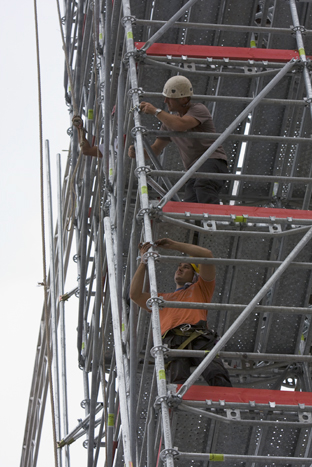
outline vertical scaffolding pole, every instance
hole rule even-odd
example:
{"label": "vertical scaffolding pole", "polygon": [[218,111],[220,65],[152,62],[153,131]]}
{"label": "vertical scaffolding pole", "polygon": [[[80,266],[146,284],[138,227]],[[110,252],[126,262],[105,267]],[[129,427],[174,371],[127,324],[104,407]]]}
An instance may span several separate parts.
{"label": "vertical scaffolding pole", "polygon": [[[59,301],[60,325],[61,358],[62,378],[62,395],[63,417],[63,426],[64,434],[68,434],[68,409],[67,386],[66,350],[65,320],[65,305],[63,300]],[[63,256],[63,223],[62,200],[61,164],[61,158],[60,154],[57,154],[57,190],[58,212],[58,276],[59,294],[64,295],[64,279]],[[65,466],[70,467],[70,455],[69,446],[65,445]]]}
{"label": "vertical scaffolding pole", "polygon": [[[49,143],[46,139],[45,143],[46,165],[47,200],[48,222],[49,235],[50,265],[50,310],[52,337],[52,352],[53,358],[52,362],[54,379],[53,390],[54,388],[54,393],[56,436],[59,441],[61,438],[60,409],[60,388],[59,379],[58,356],[57,322],[55,291],[55,265],[54,244],[53,225],[52,202],[51,181],[50,160]],[[62,459],[61,452],[59,449],[58,454],[58,462],[60,467],[62,466]]]}
{"label": "vertical scaffolding pole", "polygon": [[[172,439],[170,427],[169,408],[166,401],[167,400],[166,393],[167,395],[165,368],[164,361],[164,352],[160,327],[158,298],[155,265],[155,260],[151,255],[148,259],[148,267],[151,297],[152,321],[153,334],[155,354],[155,363],[157,379],[158,396],[157,400],[161,409],[163,428],[164,446],[163,457],[167,467],[174,467],[174,450],[172,446]],[[133,107],[137,108],[139,101],[136,65],[133,55],[134,47],[130,6],[128,0],[123,0],[123,22],[125,30],[127,53],[129,60],[129,70],[131,87],[133,91],[132,97],[133,101]],[[139,181],[138,180],[141,205],[143,213],[143,221],[145,237],[145,241],[152,241],[152,236],[151,221],[149,217],[149,205],[146,175],[144,170],[140,172]],[[140,116],[135,109],[134,114],[136,141],[136,158],[138,167],[145,166],[143,146],[142,131],[140,128]]]}
{"label": "vertical scaffolding pole", "polygon": [[104,222],[106,249],[108,270],[111,304],[114,339],[114,345],[116,358],[117,370],[118,387],[120,395],[120,409],[122,425],[122,434],[125,462],[125,467],[131,467],[132,463],[130,441],[129,414],[128,413],[126,384],[123,363],[123,357],[121,335],[121,326],[119,314],[117,297],[115,292],[117,289],[115,273],[112,237],[110,219],[109,217],[105,217]]}

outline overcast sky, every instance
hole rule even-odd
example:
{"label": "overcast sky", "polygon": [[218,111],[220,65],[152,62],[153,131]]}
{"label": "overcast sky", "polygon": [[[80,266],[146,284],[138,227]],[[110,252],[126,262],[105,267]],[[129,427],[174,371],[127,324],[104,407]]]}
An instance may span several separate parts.
{"label": "overcast sky", "polygon": [[[1,447],[0,462],[2,466],[11,467],[19,466],[31,383],[43,301],[43,289],[36,284],[42,281],[41,227],[40,208],[39,133],[37,72],[35,38],[34,8],[32,0],[18,0],[14,2],[3,2],[0,21],[1,93],[2,110],[0,114],[1,142],[1,256],[0,264],[2,305],[1,309],[2,353],[1,400],[2,404]],[[67,133],[70,123],[64,96],[63,82],[64,58],[55,1],[38,0],[43,116],[43,128],[44,140],[50,140],[51,167],[55,173],[56,153],[62,153],[62,168],[65,168],[69,141]],[[77,419],[85,415],[79,405],[83,397],[83,389],[69,384],[70,403],[74,406],[70,413],[70,428],[75,428]],[[44,441],[38,463],[39,467],[53,467],[54,463],[50,427],[50,420],[44,430]],[[72,324],[68,338],[69,353],[74,355],[74,363],[69,363],[70,370],[81,379],[81,372],[77,369],[75,324]],[[83,438],[79,442],[80,462],[71,462],[76,467],[85,465],[86,450],[81,447]],[[67,306],[66,310],[76,324],[77,301],[73,307]],[[78,284],[71,278],[64,289],[69,290]],[[54,196],[56,196],[56,186],[54,182]],[[47,405],[46,414],[51,411]]]}

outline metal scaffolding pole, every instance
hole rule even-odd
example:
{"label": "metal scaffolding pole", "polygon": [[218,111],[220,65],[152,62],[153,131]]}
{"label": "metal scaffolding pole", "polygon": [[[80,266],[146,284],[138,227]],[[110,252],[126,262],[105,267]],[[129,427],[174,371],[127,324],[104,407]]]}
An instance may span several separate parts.
{"label": "metal scaffolding pole", "polygon": [[[53,367],[54,382],[53,386],[54,392],[55,418],[56,432],[57,439],[61,438],[60,402],[60,387],[59,378],[58,355],[57,321],[56,300],[56,296],[55,283],[56,285],[55,268],[54,239],[53,228],[52,199],[50,160],[49,143],[46,139],[45,145],[46,153],[46,168],[47,198],[48,223],[49,229],[50,263],[50,282],[49,286],[50,290],[50,312],[52,336],[52,349],[53,359],[52,363]],[[60,467],[61,467],[62,463],[61,453],[58,451],[58,462]]]}
{"label": "metal scaffolding pole", "polygon": [[[65,316],[65,305],[63,300],[59,301],[60,323],[60,333],[61,351],[62,385],[63,422],[63,429],[64,433],[68,433],[68,407],[67,384],[66,352]],[[61,189],[62,185],[61,174],[61,158],[60,154],[57,154],[57,190],[58,212],[58,244],[58,276],[59,294],[61,297],[64,293],[64,282],[63,253],[63,221],[62,198],[62,193]],[[70,467],[70,455],[69,446],[67,446],[65,450],[65,466]]]}

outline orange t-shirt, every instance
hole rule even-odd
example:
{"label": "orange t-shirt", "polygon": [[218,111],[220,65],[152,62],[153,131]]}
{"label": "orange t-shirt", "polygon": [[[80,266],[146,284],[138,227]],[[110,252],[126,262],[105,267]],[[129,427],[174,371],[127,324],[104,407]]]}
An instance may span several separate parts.
{"label": "orange t-shirt", "polygon": [[[159,312],[160,318],[161,331],[162,335],[167,331],[183,324],[195,324],[202,320],[207,320],[207,310],[201,309],[166,308],[160,308]],[[210,303],[211,301],[215,286],[215,280],[209,281],[205,281],[199,276],[198,281],[185,289],[178,290],[172,293],[158,294],[165,299],[163,300],[170,301],[194,302],[205,303]]]}

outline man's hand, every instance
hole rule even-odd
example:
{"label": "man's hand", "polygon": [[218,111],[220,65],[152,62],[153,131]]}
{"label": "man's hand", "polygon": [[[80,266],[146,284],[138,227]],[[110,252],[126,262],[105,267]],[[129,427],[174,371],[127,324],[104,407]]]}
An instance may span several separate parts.
{"label": "man's hand", "polygon": [[128,151],[128,156],[133,159],[135,159],[136,155],[135,149],[134,145],[130,145],[132,146],[129,146]]}
{"label": "man's hand", "polygon": [[146,262],[144,256],[145,253],[151,248],[152,244],[150,242],[146,242],[144,243],[139,243],[138,247],[140,252],[141,258],[141,263],[145,264]]}
{"label": "man's hand", "polygon": [[155,115],[157,108],[151,104],[147,102],[142,101],[140,104],[140,111],[146,114]]}
{"label": "man's hand", "polygon": [[156,241],[155,244],[158,248],[159,247],[166,249],[174,249],[174,244],[175,246],[176,242],[169,238],[164,238]]}

